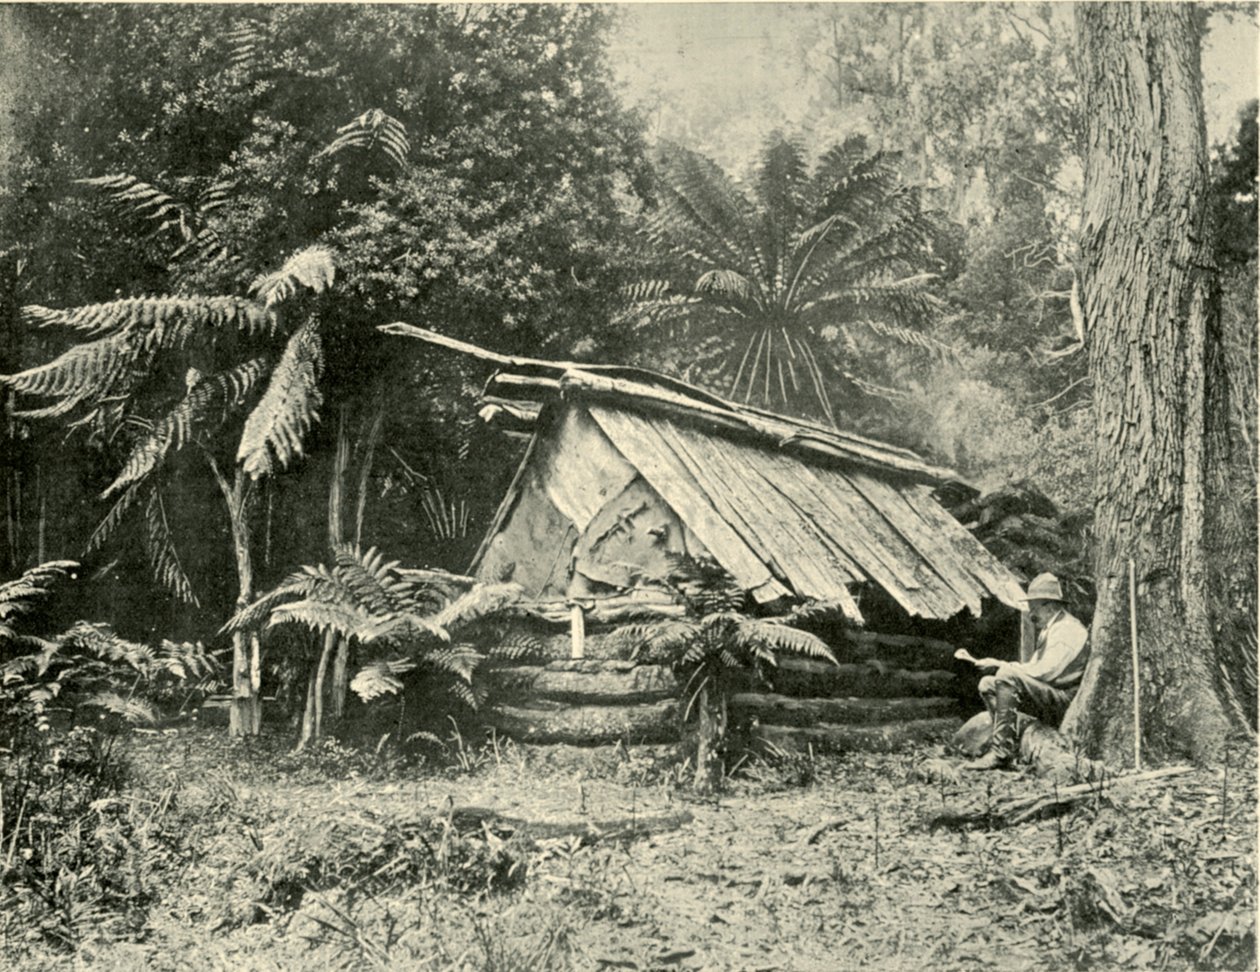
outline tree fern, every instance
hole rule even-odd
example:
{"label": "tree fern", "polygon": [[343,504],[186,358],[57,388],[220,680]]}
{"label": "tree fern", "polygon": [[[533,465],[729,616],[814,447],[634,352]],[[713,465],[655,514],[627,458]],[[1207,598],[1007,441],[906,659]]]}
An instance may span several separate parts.
{"label": "tree fern", "polygon": [[247,474],[256,479],[274,471],[276,464],[285,467],[302,453],[304,435],[318,418],[318,408],[323,400],[317,385],[323,369],[323,349],[317,326],[311,321],[294,332],[271,376],[266,391],[246,421],[236,458]]}
{"label": "tree fern", "polygon": [[860,391],[846,376],[860,370],[848,344],[827,339],[848,325],[865,324],[873,336],[943,353],[943,346],[926,335],[924,326],[938,309],[928,289],[936,224],[920,207],[917,194],[900,185],[891,159],[867,154],[862,143],[851,140],[825,154],[810,173],[799,145],[774,137],[766,144],[750,187],[741,186],[709,160],[681,148],[667,147],[658,165],[660,180],[657,206],[645,219],[643,232],[671,271],[677,288],[651,280],[627,289],[623,317],[648,333],[665,326],[684,330],[694,352],[687,364],[712,380],[720,377],[727,395],[763,405],[817,413],[834,425],[833,389]]}

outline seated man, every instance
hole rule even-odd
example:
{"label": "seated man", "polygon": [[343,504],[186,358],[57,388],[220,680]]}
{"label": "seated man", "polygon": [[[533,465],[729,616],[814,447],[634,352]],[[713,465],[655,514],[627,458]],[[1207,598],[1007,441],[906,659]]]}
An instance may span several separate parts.
{"label": "seated man", "polygon": [[1079,685],[1087,659],[1087,629],[1065,609],[1060,583],[1054,575],[1044,572],[1030,583],[1027,594],[1030,617],[1038,632],[1036,646],[1030,657],[1020,662],[1005,662],[990,658],[976,659],[963,649],[956,656],[972,662],[982,670],[996,669],[995,674],[982,677],[978,687],[990,714],[992,725],[988,751],[983,756],[964,765],[965,769],[990,770],[1009,766],[1018,751],[1017,713],[1024,713],[1054,728],[1058,727]]}

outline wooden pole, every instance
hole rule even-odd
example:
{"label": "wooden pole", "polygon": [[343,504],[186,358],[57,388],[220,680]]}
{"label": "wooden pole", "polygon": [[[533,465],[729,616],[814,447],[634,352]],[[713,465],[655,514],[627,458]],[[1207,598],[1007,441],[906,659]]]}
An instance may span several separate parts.
{"label": "wooden pole", "polygon": [[584,646],[585,630],[583,609],[579,604],[571,605],[570,615],[571,637],[571,659],[583,659],[585,655]]}
{"label": "wooden pole", "polygon": [[1134,561],[1131,557],[1128,561],[1132,667],[1133,671],[1133,715],[1134,737],[1134,770],[1141,771],[1141,731],[1139,661],[1136,592],[1135,567]]}

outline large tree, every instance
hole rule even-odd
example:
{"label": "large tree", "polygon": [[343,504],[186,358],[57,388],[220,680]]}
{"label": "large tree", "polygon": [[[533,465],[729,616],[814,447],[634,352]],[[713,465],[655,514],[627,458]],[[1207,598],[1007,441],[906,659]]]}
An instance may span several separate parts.
{"label": "large tree", "polygon": [[1201,12],[1186,4],[1106,3],[1078,7],[1081,74],[1088,130],[1083,232],[1084,304],[1096,423],[1096,606],[1090,664],[1064,726],[1097,755],[1120,764],[1131,758],[1133,734],[1128,562],[1136,563],[1141,707],[1144,739],[1165,751],[1181,751],[1206,760],[1219,752],[1233,718],[1220,697],[1207,586],[1209,552],[1204,543],[1214,506],[1212,464],[1221,445],[1219,322],[1212,267],[1207,158],[1200,66]]}

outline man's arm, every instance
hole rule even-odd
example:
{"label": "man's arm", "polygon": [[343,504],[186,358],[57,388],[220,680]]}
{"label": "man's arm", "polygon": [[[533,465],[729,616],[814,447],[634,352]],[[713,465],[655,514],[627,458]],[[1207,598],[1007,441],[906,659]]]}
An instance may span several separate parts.
{"label": "man's arm", "polygon": [[958,649],[955,653],[954,657],[960,660],[970,662],[980,669],[996,669],[1005,663],[999,660],[987,657],[978,659],[971,655],[967,649]]}

